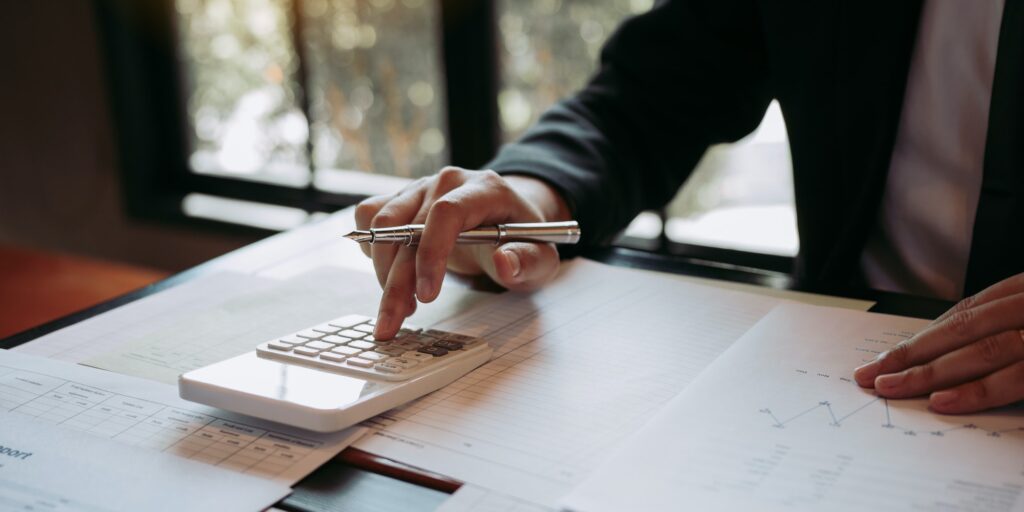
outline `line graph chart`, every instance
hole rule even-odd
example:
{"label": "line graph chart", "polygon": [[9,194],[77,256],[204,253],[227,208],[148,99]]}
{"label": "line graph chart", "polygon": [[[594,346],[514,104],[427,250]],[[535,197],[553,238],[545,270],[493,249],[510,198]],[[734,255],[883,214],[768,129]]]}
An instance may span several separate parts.
{"label": "line graph chart", "polygon": [[762,408],[757,412],[770,418],[772,427],[782,429],[795,422],[802,421],[825,421],[829,427],[842,427],[846,421],[858,415],[875,413],[882,421],[877,425],[881,428],[899,431],[908,436],[928,435],[935,437],[943,437],[952,432],[961,431],[977,431],[994,438],[1012,434],[1024,434],[1024,425],[1007,428],[993,429],[974,423],[968,423],[937,429],[920,429],[904,426],[893,422],[893,415],[888,399],[877,396],[851,410],[838,410],[831,401],[820,401],[810,407],[788,415],[778,414],[770,408]]}

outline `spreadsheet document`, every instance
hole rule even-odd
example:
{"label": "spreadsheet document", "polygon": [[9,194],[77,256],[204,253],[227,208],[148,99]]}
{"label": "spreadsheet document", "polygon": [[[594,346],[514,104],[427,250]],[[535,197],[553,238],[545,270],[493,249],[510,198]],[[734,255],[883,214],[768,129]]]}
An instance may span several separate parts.
{"label": "spreadsheet document", "polygon": [[442,329],[483,337],[496,348],[493,360],[441,390],[368,422],[375,430],[355,445],[361,449],[539,504],[551,503],[571,488],[625,436],[634,431],[781,300],[696,285],[667,275],[617,268],[579,259],[566,265],[554,283],[534,294],[508,294],[438,325]]}
{"label": "spreadsheet document", "polygon": [[242,473],[293,484],[331,458],[362,435],[364,429],[356,427],[328,435],[312,433],[241,416],[179,399],[173,387],[90,368],[0,350],[0,409],[14,415],[30,417],[51,424],[88,433],[125,444],[171,454]]}
{"label": "spreadsheet document", "polygon": [[963,512],[998,512],[1022,509],[1024,498],[1024,408],[1013,406],[974,414],[946,415],[929,411],[927,398],[889,400],[858,386],[851,376],[855,367],[892,348],[929,324],[927,320],[799,305],[783,305],[771,312],[587,479],[563,502],[569,509],[587,512],[668,509],[683,503],[696,510],[837,511],[889,510]]}

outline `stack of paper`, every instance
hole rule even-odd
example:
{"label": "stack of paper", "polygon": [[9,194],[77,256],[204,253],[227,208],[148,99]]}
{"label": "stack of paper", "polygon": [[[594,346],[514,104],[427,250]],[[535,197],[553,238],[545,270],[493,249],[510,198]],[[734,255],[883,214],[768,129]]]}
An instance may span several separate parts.
{"label": "stack of paper", "polygon": [[910,336],[925,324],[922,320],[789,304],[776,309],[736,343],[654,419],[627,442],[563,502],[570,509],[588,512],[630,510],[891,510],[998,512],[1024,509],[1024,411],[1017,407],[976,415],[944,416],[929,411],[925,400],[885,400],[854,384],[851,369]]}
{"label": "stack of paper", "polygon": [[0,412],[0,509],[32,511],[80,512],[142,510],[157,511],[251,511],[264,509],[290,493],[288,486],[175,457],[160,456],[84,433],[36,421],[18,414]]}

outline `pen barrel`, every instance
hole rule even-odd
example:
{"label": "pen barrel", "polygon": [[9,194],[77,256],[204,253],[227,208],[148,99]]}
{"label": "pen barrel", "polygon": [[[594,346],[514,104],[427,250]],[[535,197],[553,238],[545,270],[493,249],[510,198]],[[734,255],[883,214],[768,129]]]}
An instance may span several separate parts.
{"label": "pen barrel", "polygon": [[[578,223],[574,220],[564,222],[536,223],[514,223],[480,227],[460,233],[457,239],[458,244],[489,244],[498,245],[502,243],[515,242],[574,244],[579,241],[581,233]],[[397,227],[372,229],[374,243],[391,243],[418,246],[424,225],[407,225]]]}
{"label": "pen barrel", "polygon": [[[574,244],[579,241],[581,233],[578,223],[574,221],[559,222],[525,223],[503,224],[496,226],[498,234],[495,244],[511,242],[523,242],[569,244]],[[458,241],[462,241],[461,234]]]}

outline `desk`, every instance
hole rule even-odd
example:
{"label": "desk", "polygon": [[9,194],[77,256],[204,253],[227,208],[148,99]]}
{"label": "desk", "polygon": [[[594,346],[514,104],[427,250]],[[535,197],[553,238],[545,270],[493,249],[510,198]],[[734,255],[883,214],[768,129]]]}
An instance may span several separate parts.
{"label": "desk", "polygon": [[[294,494],[279,505],[284,510],[340,510],[343,502],[346,510],[402,511],[409,510],[432,510],[460,485],[440,475],[433,475],[354,449],[349,449],[297,485]],[[252,273],[284,262],[298,269],[314,267],[328,263],[371,273],[371,266],[355,244],[347,244],[330,253],[331,261],[322,260],[324,251],[312,251],[354,227],[350,208],[337,213],[320,222],[279,234],[223,256],[157,283],[86,310],[49,323],[0,341],[0,348],[10,348],[60,328],[204,275],[224,271]],[[624,249],[605,249],[588,253],[587,257],[606,263],[781,288],[791,288],[792,284],[786,275],[753,269],[733,268],[688,258],[667,258]],[[873,311],[924,317],[935,316],[949,307],[948,303],[884,293],[868,293],[861,296],[878,302]],[[477,281],[470,283],[476,287],[485,287],[486,283]]]}

